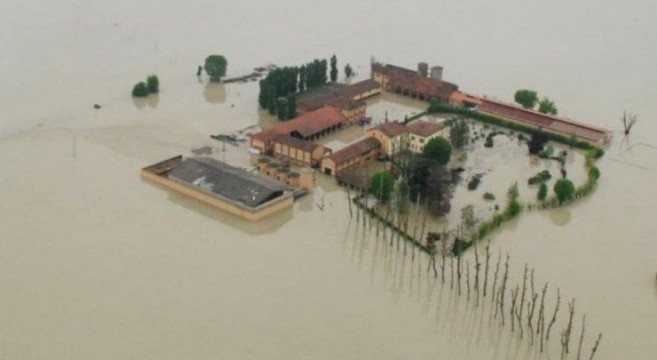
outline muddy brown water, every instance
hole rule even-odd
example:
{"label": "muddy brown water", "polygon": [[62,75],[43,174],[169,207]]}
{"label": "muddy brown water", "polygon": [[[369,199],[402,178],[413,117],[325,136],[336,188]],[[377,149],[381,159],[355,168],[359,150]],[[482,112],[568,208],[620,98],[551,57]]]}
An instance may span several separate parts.
{"label": "muddy brown water", "polygon": [[[211,51],[227,55],[230,75],[244,74],[265,63],[294,64],[337,53],[341,68],[348,60],[361,77],[367,76],[370,57],[412,68],[418,60],[445,66],[445,77],[471,92],[510,99],[515,88],[530,87],[554,99],[561,114],[615,130],[615,138],[601,164],[601,184],[591,197],[568,208],[526,214],[491,236],[493,251],[509,252],[517,272],[525,262],[536,269],[537,282],[560,288],[565,299],[576,297],[578,309],[587,313],[586,355],[597,330],[605,333],[598,359],[652,359],[657,351],[657,253],[654,186],[657,170],[653,94],[657,93],[656,49],[651,42],[657,9],[649,2],[552,1],[543,5],[516,0],[503,3],[410,1],[393,3],[366,1],[303,2],[294,1],[257,3],[191,1],[186,3],[70,1],[6,1],[0,4],[1,75],[0,96],[0,188],[0,357],[10,359],[212,359],[222,358],[405,359],[509,359],[548,358],[488,320],[486,307],[475,308],[446,291],[425,274],[426,257],[412,261],[349,220],[345,194],[328,179],[320,178],[320,187],[289,210],[259,224],[246,223],[141,181],[137,169],[154,161],[206,145],[217,146],[207,135],[232,132],[255,124],[266,126],[274,121],[257,108],[257,83],[210,86],[195,77],[196,68]],[[151,73],[159,74],[162,92],[156,97],[134,102],[129,95],[130,87]],[[639,113],[641,119],[631,137],[623,138],[618,120],[623,108]],[[559,345],[552,343],[549,358],[558,358]],[[220,156],[238,162],[242,158],[230,151]],[[376,116],[384,115],[378,103],[370,111]],[[508,184],[490,184],[504,190]],[[408,100],[405,107],[419,108]]]}

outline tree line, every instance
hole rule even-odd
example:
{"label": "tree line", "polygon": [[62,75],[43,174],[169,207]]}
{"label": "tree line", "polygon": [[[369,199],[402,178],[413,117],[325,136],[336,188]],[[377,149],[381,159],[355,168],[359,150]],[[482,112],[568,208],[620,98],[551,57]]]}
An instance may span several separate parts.
{"label": "tree line", "polygon": [[[262,109],[267,109],[271,115],[275,116],[280,120],[289,120],[297,116],[296,105],[296,94],[308,90],[326,85],[329,80],[329,75],[331,83],[337,81],[338,73],[338,63],[337,58],[334,54],[330,59],[330,72],[329,69],[329,62],[325,59],[316,59],[300,66],[277,68],[268,73],[266,77],[259,82],[260,88],[258,97],[259,105]],[[349,78],[354,73],[348,63],[345,69],[345,73]]]}

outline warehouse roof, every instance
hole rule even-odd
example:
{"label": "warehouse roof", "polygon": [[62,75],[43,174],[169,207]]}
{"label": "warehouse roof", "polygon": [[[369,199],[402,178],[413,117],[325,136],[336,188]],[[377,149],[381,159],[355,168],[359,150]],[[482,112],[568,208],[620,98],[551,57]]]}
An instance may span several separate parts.
{"label": "warehouse roof", "polygon": [[228,199],[251,208],[257,207],[281,196],[292,189],[269,179],[252,174],[240,169],[206,157],[187,158],[168,173],[169,178],[213,196]]}

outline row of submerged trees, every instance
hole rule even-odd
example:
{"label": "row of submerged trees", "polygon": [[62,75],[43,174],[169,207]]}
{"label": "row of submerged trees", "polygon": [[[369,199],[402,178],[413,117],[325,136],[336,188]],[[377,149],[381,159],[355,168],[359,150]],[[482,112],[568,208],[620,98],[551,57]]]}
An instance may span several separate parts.
{"label": "row of submerged trees", "polygon": [[[329,69],[329,62],[325,59],[317,59],[298,67],[284,67],[275,69],[269,72],[265,79],[259,81],[260,88],[258,98],[259,104],[262,109],[267,109],[271,115],[277,116],[279,120],[287,120],[296,117],[296,94],[308,90],[326,85],[329,80],[329,75],[331,83],[337,81],[338,73],[338,63],[337,58],[334,54],[330,59],[330,72]],[[349,77],[353,75],[353,71],[348,63],[345,67],[345,75]]]}
{"label": "row of submerged trees", "polygon": [[[424,236],[426,217],[421,221],[421,231],[417,221],[412,231],[413,237],[407,223],[409,212],[419,209],[419,199],[415,204],[408,202],[407,197],[402,197],[403,203],[395,203],[399,197],[396,186],[383,212],[378,212],[368,207],[366,197],[361,193],[355,199],[355,210],[351,207],[352,200],[348,201],[350,215],[368,231],[376,230],[376,236],[393,246],[396,238],[397,251],[402,251],[400,243],[403,243],[403,255],[408,256],[407,242],[418,246],[410,246],[411,258],[415,262],[416,249],[429,255],[426,271],[432,272],[435,280],[459,297],[464,297],[469,304],[476,307],[489,305],[492,318],[496,320],[501,327],[509,329],[521,339],[526,339],[530,346],[538,346],[540,353],[547,352],[550,338],[556,339],[561,349],[562,358],[572,355],[577,359],[593,359],[598,350],[602,337],[600,332],[592,341],[587,357],[584,347],[586,335],[586,316],[582,314],[578,338],[574,331],[577,327],[575,323],[576,302],[574,298],[565,304],[567,308],[563,306],[560,290],[551,293],[548,281],[538,288],[535,282],[535,271],[525,264],[522,271],[522,282],[512,283],[512,265],[509,254],[503,257],[501,252],[497,253],[496,262],[492,257],[489,243],[485,247],[482,255],[478,246],[474,246],[474,259],[465,259],[462,252],[457,252],[447,244],[448,234],[427,233],[426,243],[418,243],[415,236],[420,229],[420,239]],[[515,184],[509,191],[509,203],[513,204],[517,195],[517,188]],[[466,219],[471,212],[467,207],[462,210],[462,217]],[[558,331],[558,323],[562,323],[562,329]],[[511,209],[516,205],[508,205],[506,209]],[[558,321],[560,317],[566,319]]]}

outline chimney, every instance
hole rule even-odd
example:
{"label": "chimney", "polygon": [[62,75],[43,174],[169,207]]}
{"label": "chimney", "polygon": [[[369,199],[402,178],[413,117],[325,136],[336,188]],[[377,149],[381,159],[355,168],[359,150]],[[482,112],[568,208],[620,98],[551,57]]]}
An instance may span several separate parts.
{"label": "chimney", "polygon": [[442,82],[443,74],[443,67],[441,66],[433,66],[431,69],[431,77],[432,79],[441,80]]}
{"label": "chimney", "polygon": [[424,62],[419,62],[421,63],[418,63],[417,73],[418,75],[423,77],[427,77],[428,73],[428,64]]}

